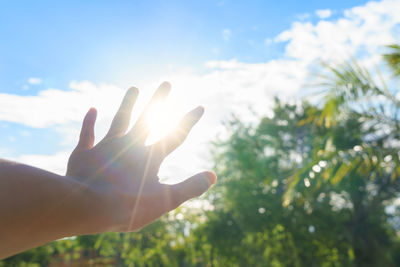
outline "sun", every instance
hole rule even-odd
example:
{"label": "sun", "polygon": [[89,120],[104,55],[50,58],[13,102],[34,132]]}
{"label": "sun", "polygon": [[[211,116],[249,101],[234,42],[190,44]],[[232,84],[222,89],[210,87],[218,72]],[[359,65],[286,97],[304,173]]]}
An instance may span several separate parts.
{"label": "sun", "polygon": [[150,134],[146,142],[147,145],[153,144],[175,130],[182,116],[182,114],[178,108],[180,102],[175,98],[169,98],[165,101],[155,101],[149,109],[145,116],[145,122],[147,126],[150,130]]}

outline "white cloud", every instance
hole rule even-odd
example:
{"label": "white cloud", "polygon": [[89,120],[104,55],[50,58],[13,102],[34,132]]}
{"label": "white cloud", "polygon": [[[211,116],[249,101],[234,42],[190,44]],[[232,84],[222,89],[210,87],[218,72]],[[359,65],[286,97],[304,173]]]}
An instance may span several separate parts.
{"label": "white cloud", "polygon": [[312,16],[308,13],[302,13],[304,14],[300,14],[296,16],[298,20],[303,21],[308,19]]}
{"label": "white cloud", "polygon": [[18,162],[29,165],[44,169],[61,175],[65,175],[67,163],[69,157],[70,151],[61,151],[52,155],[37,155],[33,154],[27,155],[22,155],[18,157],[11,159]]}
{"label": "white cloud", "polygon": [[37,85],[42,83],[42,80],[39,78],[32,77],[28,79],[28,83],[33,85]]}
{"label": "white cloud", "polygon": [[26,137],[32,136],[31,135],[31,133],[29,131],[25,130],[21,131],[20,130],[20,135]]}
{"label": "white cloud", "polygon": [[229,41],[231,37],[231,30],[229,29],[226,29],[222,30],[222,36],[225,41]]}
{"label": "white cloud", "polygon": [[[148,98],[161,80],[170,80],[173,87],[172,96],[182,103],[181,113],[199,104],[204,105],[206,109],[205,116],[195,128],[182,148],[171,155],[162,169],[162,177],[169,177],[176,181],[212,165],[206,144],[219,133],[225,133],[220,121],[227,119],[232,112],[248,121],[254,118],[248,107],[260,114],[267,114],[270,110],[273,96],[279,95],[287,99],[293,99],[302,94],[303,85],[308,82],[308,76],[310,69],[315,67],[319,59],[332,62],[340,62],[352,55],[372,67],[377,62],[383,46],[395,42],[399,42],[400,30],[400,1],[389,0],[380,2],[370,2],[365,5],[349,9],[336,19],[331,21],[321,20],[315,23],[307,22],[294,22],[291,27],[274,38],[274,42],[285,42],[285,57],[260,63],[244,63],[234,59],[223,61],[210,61],[205,64],[207,71],[202,74],[197,73],[190,69],[174,70],[162,77],[153,77],[156,82],[152,81],[138,85],[142,95],[135,113],[143,107],[143,95]],[[0,120],[7,120],[35,127],[57,127],[71,146],[76,141],[82,117],[90,106],[98,107],[99,113],[97,132],[100,137],[106,130],[125,90],[112,85],[98,84],[87,82],[72,82],[69,90],[50,89],[42,91],[36,96],[21,96],[10,94],[0,94]],[[61,166],[66,166],[66,152],[61,152],[56,156],[45,156],[35,155],[23,156],[19,159],[51,169],[61,170]],[[224,39],[229,40],[231,33],[228,28],[222,32]],[[54,160],[46,163],[48,157]]]}
{"label": "white cloud", "polygon": [[269,45],[273,43],[273,40],[270,38],[266,38],[264,42],[265,45]]}
{"label": "white cloud", "polygon": [[[352,8],[345,11],[343,16],[334,21],[326,21],[322,20],[314,24],[307,22],[303,23],[297,22],[293,23],[290,29],[279,34],[274,40],[278,42],[288,42],[285,48],[286,56],[307,63],[313,62],[317,59],[340,62],[353,56],[362,60],[381,53],[384,45],[399,41],[400,5],[400,1],[396,0],[388,0],[380,2],[370,2],[365,5]],[[376,63],[376,60],[369,62]]]}
{"label": "white cloud", "polygon": [[329,9],[319,9],[321,10],[316,10],[315,13],[320,19],[324,19],[328,18],[332,15],[332,11]]}
{"label": "white cloud", "polygon": [[57,124],[64,124],[70,122],[80,121],[87,110],[92,106],[103,106],[107,113],[114,109],[125,91],[115,86],[103,84],[99,85],[95,85],[89,82],[86,81],[82,82],[70,82],[70,90],[49,89],[41,91],[35,96],[23,96],[12,94],[0,94],[0,120],[9,121],[19,123],[33,127],[48,127]]}

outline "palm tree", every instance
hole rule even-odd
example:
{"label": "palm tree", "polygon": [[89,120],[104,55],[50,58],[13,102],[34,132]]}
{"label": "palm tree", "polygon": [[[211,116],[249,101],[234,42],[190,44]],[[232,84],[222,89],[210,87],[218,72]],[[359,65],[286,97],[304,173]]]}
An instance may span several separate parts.
{"label": "palm tree", "polygon": [[[347,192],[342,198],[346,200],[343,205],[349,208],[350,218],[347,224],[347,234],[353,248],[354,257],[356,266],[389,266],[394,265],[394,258],[387,253],[387,248],[395,246],[391,237],[395,229],[391,223],[391,216],[385,210],[400,194],[400,127],[400,102],[398,98],[399,88],[388,88],[378,69],[372,73],[362,67],[353,59],[337,67],[325,65],[329,70],[331,75],[324,76],[320,85],[324,88],[322,105],[310,112],[308,118],[302,121],[301,124],[312,124],[323,128],[324,133],[321,144],[313,147],[314,153],[314,159],[309,164],[296,171],[285,195],[287,204],[295,189],[310,172],[318,178],[310,190],[318,190],[324,183],[333,186],[337,192]],[[385,54],[383,58],[396,76],[400,76],[400,45],[391,45],[391,54]]]}
{"label": "palm tree", "polygon": [[385,54],[384,57],[385,60],[392,69],[395,75],[398,76],[400,75],[400,45],[394,44],[387,47],[391,49],[391,53]]}

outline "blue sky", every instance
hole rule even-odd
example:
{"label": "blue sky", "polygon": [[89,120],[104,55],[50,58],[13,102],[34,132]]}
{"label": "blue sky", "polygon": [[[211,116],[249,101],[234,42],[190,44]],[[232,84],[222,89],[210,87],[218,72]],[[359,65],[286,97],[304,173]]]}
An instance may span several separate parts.
{"label": "blue sky", "polygon": [[[201,67],[204,62],[210,60],[225,60],[233,58],[246,62],[262,62],[282,55],[282,44],[265,46],[265,39],[274,37],[287,28],[296,20],[305,14],[313,14],[315,10],[329,8],[338,12],[366,1],[350,1],[4,1],[0,10],[0,36],[3,36],[0,46],[0,92],[17,92],[21,94],[32,94],[44,87],[64,88],[72,80],[90,80],[96,82],[109,82],[124,85],[139,78],[161,72],[169,66],[188,66]],[[41,77],[43,82],[41,87],[31,86],[30,90],[21,89],[29,77]],[[230,40],[225,40],[222,33],[225,30],[231,33],[226,36]]]}
{"label": "blue sky", "polygon": [[[0,1],[0,157],[7,157],[61,172],[66,156],[74,146],[83,114],[93,104],[99,109],[98,136],[103,135],[125,89],[132,85],[138,85],[146,99],[161,80],[170,80],[185,109],[198,104],[206,106],[206,115],[186,147],[200,160],[206,152],[196,149],[213,139],[221,131],[221,123],[230,113],[237,113],[248,119],[248,106],[263,114],[268,114],[268,105],[274,95],[292,98],[301,94],[302,85],[315,61],[321,57],[328,61],[355,55],[369,55],[359,59],[370,65],[377,62],[383,45],[399,40],[399,0],[367,1],[227,1]],[[178,160],[170,163],[177,168]]]}

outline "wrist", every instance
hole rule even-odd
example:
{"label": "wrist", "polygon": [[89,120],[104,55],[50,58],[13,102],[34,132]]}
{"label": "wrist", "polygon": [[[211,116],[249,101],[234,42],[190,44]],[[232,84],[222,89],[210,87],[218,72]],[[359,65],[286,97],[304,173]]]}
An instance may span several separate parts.
{"label": "wrist", "polygon": [[[83,223],[82,227],[77,234],[79,235],[90,234],[95,234],[112,231],[123,231],[123,224],[125,213],[123,211],[125,206],[127,206],[127,201],[121,201],[122,197],[118,194],[109,188],[105,188],[101,186],[93,184],[82,184],[83,189],[79,194],[80,203],[79,206],[81,211],[80,214],[80,222]],[[81,181],[83,180],[77,177],[66,176],[70,179]]]}
{"label": "wrist", "polygon": [[111,224],[109,216],[107,216],[109,205],[100,192],[96,188],[89,184],[83,183],[80,177],[66,175],[64,178],[70,181],[73,186],[70,193],[69,200],[66,201],[66,205],[71,205],[71,208],[65,207],[65,209],[73,211],[72,212],[69,217],[71,221],[69,222],[70,227],[68,235],[76,235],[97,234],[106,231],[109,225]]}

